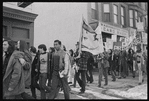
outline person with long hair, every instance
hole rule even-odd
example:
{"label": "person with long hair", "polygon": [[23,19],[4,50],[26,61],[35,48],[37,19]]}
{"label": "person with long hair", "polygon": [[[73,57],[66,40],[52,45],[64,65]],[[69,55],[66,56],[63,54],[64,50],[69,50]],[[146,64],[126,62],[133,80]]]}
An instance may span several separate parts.
{"label": "person with long hair", "polygon": [[48,79],[49,69],[49,56],[47,52],[46,51],[47,49],[45,44],[41,44],[38,46],[39,54],[40,52],[39,61],[39,69],[38,67],[39,75],[39,83],[41,95],[41,99],[46,99],[46,91],[47,93],[50,92],[51,88],[46,85]]}
{"label": "person with long hair", "polygon": [[[24,53],[24,60],[25,60],[24,62],[21,58],[20,62],[21,60],[23,64],[24,64],[23,69],[22,68],[24,74],[24,78],[25,88],[28,88],[29,90],[31,83],[31,70],[32,56],[28,49],[26,41],[22,40],[18,40],[20,41],[17,41],[17,50]],[[28,94],[24,91],[21,95],[22,98],[25,99],[35,99],[33,97]]]}
{"label": "person with long hair", "polygon": [[[12,39],[8,38],[5,38],[7,39],[3,38],[3,76],[4,76],[6,69],[9,59],[12,54],[14,50],[13,48],[15,48],[10,46],[12,46],[11,43],[7,43],[11,41],[7,41]],[[9,48],[8,49],[8,47],[9,47]]]}
{"label": "person with long hair", "polygon": [[49,66],[50,70],[49,68],[50,71],[48,77],[48,86],[51,86],[52,80],[52,75],[53,69],[51,65],[52,59],[53,54],[55,51],[54,47],[50,47],[49,50],[48,54],[49,56]]}
{"label": "person with long hair", "polygon": [[[133,74],[133,57],[134,53],[133,49],[129,48],[131,49],[128,50],[127,61],[129,71]],[[134,79],[134,74],[133,77]]]}
{"label": "person with long hair", "polygon": [[30,87],[31,83],[31,70],[32,56],[28,49],[27,44],[24,40],[21,40],[17,41],[17,49],[22,52],[24,52],[24,57],[26,61],[27,64],[22,68],[24,68],[23,71],[24,69],[25,81],[26,79],[25,83],[25,87],[28,88]]}
{"label": "person with long hair", "polygon": [[33,46],[31,46],[29,50],[31,52],[32,56],[32,62],[31,75],[31,84],[30,88],[31,88],[32,97],[34,97],[36,99],[37,98],[36,93],[36,87],[39,91],[40,89],[39,84],[37,82],[39,79],[39,75],[37,71],[35,71],[36,65],[38,61],[39,58],[38,57],[39,52],[36,52],[36,48]]}
{"label": "person with long hair", "polygon": [[145,66],[144,71],[146,74],[147,75],[148,75],[147,70],[148,65],[147,67],[148,63],[148,59],[147,46],[143,53],[144,61],[144,68]]}
{"label": "person with long hair", "polygon": [[127,57],[126,50],[121,50],[120,54],[119,55],[119,78],[117,79],[121,79],[121,77],[126,78],[127,70],[127,66],[126,68],[127,64],[126,65],[127,60],[126,62]]}
{"label": "person with long hair", "polygon": [[24,74],[22,68],[23,70],[23,66],[21,62],[21,58],[23,61],[24,53],[19,51],[15,50],[15,42],[11,40],[4,40],[3,43],[3,51],[5,51],[7,56],[6,57],[4,60],[4,63],[3,68],[5,68],[7,69],[4,69],[3,74],[3,98],[6,99],[22,99],[21,95],[24,91],[25,93],[25,85],[24,78]]}
{"label": "person with long hair", "polygon": [[71,66],[69,70],[68,79],[68,84],[72,84],[72,71],[73,67],[72,69],[74,63],[74,59],[73,55],[74,53],[72,49],[70,49],[69,52],[70,56],[70,60]]}
{"label": "person with long hair", "polygon": [[139,81],[138,85],[141,85],[144,81],[144,72],[143,74],[144,69],[143,71],[144,67],[143,69],[144,61],[143,63],[144,60],[141,47],[140,48],[138,44],[136,54],[136,61],[139,73]]}
{"label": "person with long hair", "polygon": [[[74,54],[74,64],[75,62],[74,67],[78,66],[76,64],[78,63],[79,57],[79,42],[78,42],[74,45],[76,45],[76,48]],[[74,68],[75,72],[74,77],[74,81],[73,86],[76,87],[76,76],[77,70],[78,69]]]}

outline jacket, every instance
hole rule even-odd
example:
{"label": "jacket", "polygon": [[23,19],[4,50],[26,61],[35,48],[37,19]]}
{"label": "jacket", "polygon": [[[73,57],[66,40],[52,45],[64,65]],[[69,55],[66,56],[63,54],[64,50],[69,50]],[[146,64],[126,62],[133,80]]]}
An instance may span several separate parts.
{"label": "jacket", "polygon": [[81,56],[78,60],[78,62],[76,62],[77,66],[79,67],[79,70],[87,70],[87,62],[90,55],[88,52],[84,51],[82,51]]}
{"label": "jacket", "polygon": [[[6,97],[12,95],[10,96],[17,95],[18,95],[24,92],[25,91],[25,87],[24,78],[23,68],[20,62],[19,63],[19,58],[23,58],[24,54],[23,52],[15,51],[14,51],[9,60],[7,67],[6,72],[3,79],[3,96]],[[12,88],[13,89],[12,91],[8,91],[8,88]]]}
{"label": "jacket", "polygon": [[59,60],[59,66],[57,67],[59,67],[58,71],[62,72],[62,76],[63,75],[67,77],[68,75],[69,69],[71,66],[70,61],[69,54],[62,50],[57,51],[59,52],[54,52],[52,55],[52,61],[51,65],[53,69],[53,70],[57,70],[54,66],[55,65],[54,62],[54,57],[58,55],[60,57]]}
{"label": "jacket", "polygon": [[[138,62],[137,58],[139,55],[140,59],[139,58],[141,65],[141,70],[144,71],[145,71],[144,58],[142,53],[138,53],[137,51],[136,56],[135,64],[136,63],[137,64],[137,60]],[[136,68],[138,68],[138,64],[137,66],[136,64]]]}
{"label": "jacket", "polygon": [[24,57],[22,58],[24,58],[26,62],[25,66],[23,66],[23,72],[25,76],[25,87],[29,88],[31,84],[31,73],[32,61],[32,57],[30,52],[29,51],[25,51],[27,52],[24,52]]}

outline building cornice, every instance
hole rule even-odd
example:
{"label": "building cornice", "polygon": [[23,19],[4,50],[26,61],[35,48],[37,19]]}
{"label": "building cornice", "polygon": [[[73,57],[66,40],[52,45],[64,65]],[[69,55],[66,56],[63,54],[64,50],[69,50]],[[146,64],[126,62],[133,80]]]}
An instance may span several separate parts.
{"label": "building cornice", "polygon": [[131,4],[128,4],[128,8],[131,9],[137,10],[138,11],[142,14],[146,13],[148,11],[146,11],[139,6],[139,5],[133,3],[129,3]]}
{"label": "building cornice", "polygon": [[39,15],[31,13],[22,11],[20,10],[15,9],[3,6],[3,17],[5,17],[19,20],[30,22],[34,22],[35,18]]}

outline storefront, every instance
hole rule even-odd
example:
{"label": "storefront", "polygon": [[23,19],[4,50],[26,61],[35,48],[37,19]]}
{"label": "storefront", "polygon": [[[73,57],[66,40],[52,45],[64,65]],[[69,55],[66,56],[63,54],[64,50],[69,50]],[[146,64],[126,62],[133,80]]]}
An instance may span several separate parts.
{"label": "storefront", "polygon": [[97,26],[102,29],[100,29],[101,31],[102,37],[104,44],[104,46],[106,50],[111,49],[113,49],[113,42],[119,42],[123,40],[121,39],[125,39],[128,38],[129,34],[129,32],[127,28],[122,28],[111,25],[103,22],[98,22],[98,25],[97,22],[94,22],[89,24],[91,25],[93,29],[96,29]]}
{"label": "storefront", "polygon": [[106,38],[106,35],[103,34],[106,33],[106,34],[112,36],[107,38],[111,38],[113,41],[118,42],[120,39],[120,37],[124,37],[127,38],[128,36],[128,30],[126,29],[124,29],[110,25],[102,22],[99,22],[100,26],[101,26],[101,30],[103,38]]}
{"label": "storefront", "polygon": [[16,41],[21,40],[25,40],[27,43],[29,48],[32,44],[33,46],[34,38],[34,21],[37,16],[37,14],[35,14],[27,12],[20,10],[7,7],[3,6],[3,36],[6,36],[11,38],[12,40]]}

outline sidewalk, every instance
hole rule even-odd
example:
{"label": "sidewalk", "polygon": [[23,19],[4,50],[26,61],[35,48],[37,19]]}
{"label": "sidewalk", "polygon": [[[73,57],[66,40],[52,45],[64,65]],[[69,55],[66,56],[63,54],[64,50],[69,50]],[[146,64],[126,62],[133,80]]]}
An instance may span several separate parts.
{"label": "sidewalk", "polygon": [[[111,75],[108,75],[108,85],[106,86],[104,86],[104,79],[103,79],[101,87],[97,87],[98,85],[98,71],[94,70],[93,74],[94,82],[92,83],[87,83],[86,86],[86,90],[84,94],[78,95],[78,92],[80,92],[80,88],[77,82],[76,87],[77,88],[75,88],[71,86],[70,97],[70,99],[147,99],[147,79],[146,75],[144,81],[142,85],[138,85],[138,73],[135,78],[133,78],[131,72],[130,75],[128,77],[120,79],[116,79],[116,80],[114,83],[112,80]],[[64,99],[64,96],[62,91],[61,91],[56,99]],[[40,91],[36,90],[37,94],[37,99],[40,99]],[[27,89],[26,92],[27,92],[31,95],[30,89]]]}
{"label": "sidewalk", "polygon": [[[100,88],[103,89],[99,91],[102,92],[100,93],[107,95],[120,98],[125,99],[147,99],[147,77],[145,74],[144,83],[143,81],[142,85],[138,85],[138,73],[136,73],[136,77],[134,78],[133,78],[131,73],[128,74],[130,75],[125,78],[120,79],[116,79],[116,80],[114,83],[112,80],[111,75],[108,75],[108,85],[106,86],[104,86],[104,82],[105,82],[103,78],[102,85]],[[98,86],[97,88],[98,84],[98,72],[96,71],[93,72],[94,82],[91,84],[88,83],[86,88],[88,89],[88,88],[92,90],[92,91],[99,92],[98,88],[99,88]]]}

